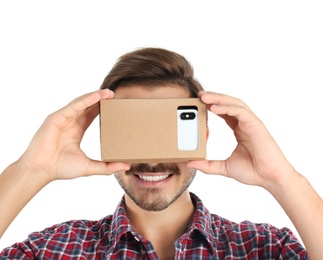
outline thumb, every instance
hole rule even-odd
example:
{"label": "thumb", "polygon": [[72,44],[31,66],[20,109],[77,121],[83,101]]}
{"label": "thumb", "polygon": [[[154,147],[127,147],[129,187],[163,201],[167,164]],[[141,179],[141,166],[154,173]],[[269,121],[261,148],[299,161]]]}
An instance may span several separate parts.
{"label": "thumb", "polygon": [[224,161],[220,160],[196,160],[194,161],[190,161],[186,163],[187,167],[192,168],[193,168],[202,172],[208,174],[222,175],[227,176],[226,172],[228,172],[226,170]]}
{"label": "thumb", "polygon": [[96,161],[92,160],[89,165],[86,175],[109,175],[114,173],[118,171],[126,171],[130,169],[130,165],[127,163],[117,162],[113,163],[109,163],[100,161]]}

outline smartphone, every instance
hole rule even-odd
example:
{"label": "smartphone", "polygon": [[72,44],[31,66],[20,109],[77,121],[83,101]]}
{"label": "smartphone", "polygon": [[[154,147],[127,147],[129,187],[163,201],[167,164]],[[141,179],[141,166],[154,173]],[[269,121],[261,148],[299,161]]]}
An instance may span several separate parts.
{"label": "smartphone", "polygon": [[199,145],[198,142],[198,110],[197,106],[179,106],[177,109],[177,128],[178,150],[183,151],[188,151],[197,150]]}

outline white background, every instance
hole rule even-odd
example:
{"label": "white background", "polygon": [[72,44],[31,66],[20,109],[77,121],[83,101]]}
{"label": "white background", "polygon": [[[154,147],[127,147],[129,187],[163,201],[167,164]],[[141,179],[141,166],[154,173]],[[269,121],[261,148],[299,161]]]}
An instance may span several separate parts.
{"label": "white background", "polygon": [[[1,116],[0,141],[0,171],[19,157],[46,116],[80,95],[98,89],[104,77],[120,55],[139,47],[152,46],[168,48],[184,55],[194,65],[196,77],[207,90],[219,92],[238,97],[245,101],[265,123],[287,157],[297,170],[306,176],[321,196],[323,196],[322,167],[322,154],[323,140],[322,136],[323,36],[323,6],[321,1],[198,1],[159,1],[52,1],[13,1],[0,2],[0,112]],[[43,189],[23,210],[8,229],[0,242],[0,248],[25,239],[30,232],[70,219],[99,219],[113,212],[123,193],[113,176],[101,176],[54,182]],[[233,221],[250,220],[256,222],[268,222],[279,227],[288,226],[298,234],[282,209],[270,194],[261,188],[244,185],[232,180],[217,176],[209,176],[199,173],[190,189],[202,198],[209,210]],[[229,156],[236,144],[231,132],[221,120],[210,114],[210,126],[211,132],[208,147],[208,158],[220,159]],[[82,146],[87,155],[96,159],[100,158],[99,124],[97,118],[86,133]]]}

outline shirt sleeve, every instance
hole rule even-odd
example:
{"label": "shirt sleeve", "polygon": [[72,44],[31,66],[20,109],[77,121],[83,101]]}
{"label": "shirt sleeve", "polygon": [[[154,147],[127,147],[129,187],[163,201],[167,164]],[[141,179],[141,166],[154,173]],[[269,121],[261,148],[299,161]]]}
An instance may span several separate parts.
{"label": "shirt sleeve", "polygon": [[290,229],[286,228],[282,228],[276,234],[276,245],[277,255],[279,255],[279,259],[310,259],[310,258],[306,250]]}
{"label": "shirt sleeve", "polygon": [[84,255],[84,259],[88,259],[86,255],[94,255],[93,250],[100,244],[95,235],[90,228],[94,222],[88,221],[83,221],[70,221],[58,224],[40,231],[34,232],[29,235],[27,239],[22,242],[16,243],[9,247],[3,249],[0,255],[0,260],[9,259],[51,259],[75,259],[76,256]]}
{"label": "shirt sleeve", "polygon": [[17,260],[21,259],[28,260],[35,259],[35,257],[32,251],[31,246],[29,242],[29,240],[25,240],[25,241],[13,244],[12,246],[5,248],[1,251],[0,256],[0,260],[10,259],[17,259]]}
{"label": "shirt sleeve", "polygon": [[233,224],[227,231],[227,235],[222,238],[224,241],[227,249],[237,256],[251,257],[249,259],[275,259],[279,260],[288,259],[301,259],[303,260],[310,259],[308,253],[302,244],[295,235],[289,228],[278,228],[266,223],[255,223],[248,221],[242,221],[244,222]]}
{"label": "shirt sleeve", "polygon": [[[247,247],[249,252],[256,248],[257,248],[259,256],[263,256],[265,260],[270,254],[270,259],[301,259],[303,260],[310,259],[308,254],[305,248],[300,242],[295,235],[290,229],[286,227],[282,228],[278,228],[269,224],[264,223],[262,224],[255,224],[255,228],[254,239],[246,242],[245,246]],[[254,232],[251,232],[244,237],[247,237]],[[247,225],[250,225],[250,222],[247,222]]]}
{"label": "shirt sleeve", "polygon": [[39,253],[44,246],[44,242],[46,239],[50,239],[52,234],[56,232],[55,231],[59,225],[54,225],[54,226],[47,228],[42,231],[36,232],[31,233],[26,240],[16,243],[9,247],[4,248],[0,253],[0,260],[10,259],[22,259],[26,260],[37,259]]}

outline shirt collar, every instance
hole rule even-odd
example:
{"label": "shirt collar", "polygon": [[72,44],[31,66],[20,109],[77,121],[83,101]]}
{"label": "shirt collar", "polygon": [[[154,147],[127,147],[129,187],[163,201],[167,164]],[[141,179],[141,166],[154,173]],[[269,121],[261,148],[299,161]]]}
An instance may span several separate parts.
{"label": "shirt collar", "polygon": [[126,214],[125,203],[125,196],[123,196],[116,209],[113,215],[111,228],[111,232],[112,240],[118,243],[121,237],[128,232],[129,232],[133,233],[134,231],[133,227],[131,226]]}
{"label": "shirt collar", "polygon": [[[215,236],[214,232],[212,228],[212,216],[208,210],[198,196],[191,192],[190,194],[192,201],[195,206],[195,212],[193,217],[193,221],[189,227],[187,232],[181,236],[181,239],[192,237],[194,236],[194,232],[197,232],[202,235],[209,245],[211,251],[214,255],[216,249]],[[116,209],[113,215],[112,221],[111,232],[112,239],[115,243],[118,243],[123,235],[129,232],[135,237],[143,239],[140,235],[136,233],[134,229],[129,222],[128,218],[126,214],[125,205],[125,196],[123,196]]]}
{"label": "shirt collar", "polygon": [[216,241],[217,234],[214,232],[212,223],[213,223],[212,219],[212,215],[205,206],[202,201],[198,196],[191,192],[190,193],[191,199],[195,206],[195,212],[194,214],[192,223],[188,229],[188,230],[185,235],[193,237],[194,232],[197,232],[202,235],[202,236],[207,242],[209,246],[209,248],[213,255],[216,253]]}

